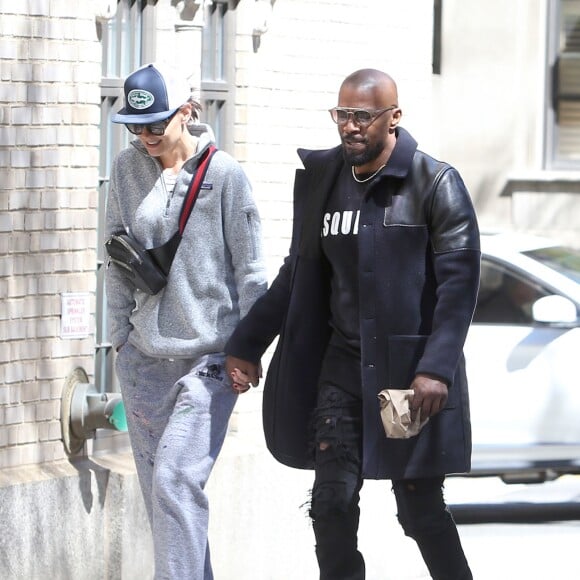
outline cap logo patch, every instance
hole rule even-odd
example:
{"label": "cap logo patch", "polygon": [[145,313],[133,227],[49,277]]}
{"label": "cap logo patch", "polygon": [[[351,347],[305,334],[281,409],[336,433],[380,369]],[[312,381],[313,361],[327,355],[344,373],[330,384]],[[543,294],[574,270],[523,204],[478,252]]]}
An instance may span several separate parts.
{"label": "cap logo patch", "polygon": [[127,97],[127,101],[130,106],[135,109],[140,110],[146,109],[153,105],[155,99],[153,94],[148,91],[140,89],[133,89],[128,93]]}

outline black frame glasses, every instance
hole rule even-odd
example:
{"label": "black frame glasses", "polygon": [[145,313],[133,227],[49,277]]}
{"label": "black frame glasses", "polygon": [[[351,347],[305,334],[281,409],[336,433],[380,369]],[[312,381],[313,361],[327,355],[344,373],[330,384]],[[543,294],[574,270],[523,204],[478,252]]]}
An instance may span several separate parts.
{"label": "black frame glasses", "polygon": [[397,108],[397,106],[391,106],[386,108],[374,110],[371,110],[355,108],[335,107],[328,110],[334,123],[340,126],[347,124],[350,117],[352,116],[353,121],[357,126],[364,127],[368,127],[381,115],[386,112]]}
{"label": "black frame glasses", "polygon": [[167,118],[161,121],[149,124],[143,124],[129,123],[125,124],[126,128],[134,135],[141,135],[146,127],[148,132],[156,136],[163,136],[167,128],[171,121],[178,111],[177,111]]}

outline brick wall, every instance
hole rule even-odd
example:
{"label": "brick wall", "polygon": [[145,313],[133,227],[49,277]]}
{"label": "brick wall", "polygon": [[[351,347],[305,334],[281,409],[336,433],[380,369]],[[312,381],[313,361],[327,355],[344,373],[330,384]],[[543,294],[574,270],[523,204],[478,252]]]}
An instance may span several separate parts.
{"label": "brick wall", "polygon": [[2,176],[0,180],[0,468],[59,459],[65,456],[61,439],[60,418],[61,392],[69,373],[79,365],[92,374],[94,350],[94,320],[91,316],[91,334],[83,339],[60,339],[61,294],[72,292],[90,293],[91,313],[94,309],[96,258],[97,184],[98,177],[100,48],[96,33],[94,14],[86,1],[42,0],[23,2],[0,0],[0,164]]}

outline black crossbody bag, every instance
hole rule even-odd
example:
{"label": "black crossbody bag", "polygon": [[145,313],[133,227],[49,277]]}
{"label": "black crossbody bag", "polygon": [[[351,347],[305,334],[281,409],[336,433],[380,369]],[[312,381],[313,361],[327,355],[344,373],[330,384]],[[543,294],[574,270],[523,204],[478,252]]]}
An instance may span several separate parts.
{"label": "black crossbody bag", "polygon": [[155,295],[166,286],[170,269],[188,220],[193,208],[211,159],[217,148],[212,145],[203,154],[200,159],[198,165],[182,207],[179,220],[179,229],[170,240],[161,246],[147,250],[125,232],[114,234],[106,241],[105,248],[109,257],[109,264],[114,264],[122,269],[132,282],[136,288],[150,295]]}

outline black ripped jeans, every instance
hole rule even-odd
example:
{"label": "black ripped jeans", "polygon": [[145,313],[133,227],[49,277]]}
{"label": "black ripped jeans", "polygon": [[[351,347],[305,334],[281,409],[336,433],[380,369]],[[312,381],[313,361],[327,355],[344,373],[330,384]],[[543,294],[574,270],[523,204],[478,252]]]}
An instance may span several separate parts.
{"label": "black ripped jeans", "polygon": [[[311,515],[316,542],[316,554],[320,570],[320,580],[361,580],[365,578],[365,563],[357,545],[359,518],[359,495],[363,482],[361,475],[362,431],[360,399],[334,386],[324,385],[320,390],[314,424],[315,432],[315,480],[312,493]],[[472,580],[472,575],[463,552],[455,524],[445,504],[443,496],[443,477],[421,479],[392,481],[398,510],[397,517],[406,535],[415,540],[433,579],[438,580]]]}

